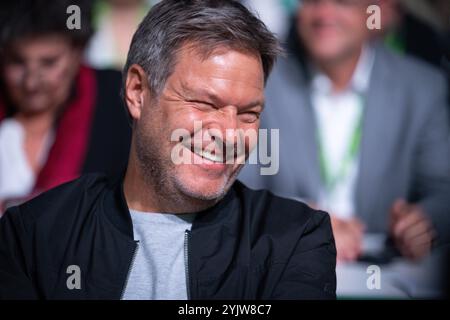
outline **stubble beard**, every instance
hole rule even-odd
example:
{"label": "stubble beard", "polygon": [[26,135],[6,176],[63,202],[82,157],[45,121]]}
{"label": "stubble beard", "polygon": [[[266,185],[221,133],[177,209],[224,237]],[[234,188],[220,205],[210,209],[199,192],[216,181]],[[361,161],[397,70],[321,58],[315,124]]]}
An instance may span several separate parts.
{"label": "stubble beard", "polygon": [[171,162],[169,153],[166,158],[161,154],[161,150],[165,150],[164,146],[165,142],[156,141],[154,133],[147,134],[145,129],[137,128],[135,150],[137,158],[145,183],[149,188],[149,190],[153,190],[161,208],[166,212],[195,212],[200,211],[212,206],[218,202],[224,197],[235,180],[239,172],[242,167],[234,171],[228,178],[224,179],[223,184],[218,188],[207,193],[200,193],[183,181],[178,175],[176,165]]}

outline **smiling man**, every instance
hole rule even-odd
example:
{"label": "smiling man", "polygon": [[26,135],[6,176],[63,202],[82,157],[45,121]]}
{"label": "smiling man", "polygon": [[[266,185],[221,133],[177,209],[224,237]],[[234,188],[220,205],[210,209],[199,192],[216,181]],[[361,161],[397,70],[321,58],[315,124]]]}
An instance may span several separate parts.
{"label": "smiling man", "polygon": [[[237,136],[235,132],[258,129],[258,120],[264,104],[264,73],[261,56],[236,44],[236,49],[228,48],[223,45],[213,48],[213,43],[198,48],[196,42],[188,42],[180,47],[176,66],[166,81],[164,89],[160,93],[148,85],[146,72],[141,66],[146,62],[134,61],[133,48],[128,62],[133,63],[128,69],[125,96],[131,117],[135,122],[135,133],[133,143],[133,151],[125,180],[125,194],[130,207],[147,212],[191,212],[205,209],[213,205],[223,197],[233,183],[242,165],[239,161],[220,162],[214,161],[216,156],[222,160],[229,158],[225,148],[214,148],[219,154],[204,151],[214,137],[229,145],[237,144]],[[182,128],[191,134],[184,138],[189,144],[181,143],[186,150],[191,161],[178,165],[170,160],[169,156],[179,141],[172,141],[168,139],[174,131]],[[195,121],[201,121],[201,131],[212,132],[209,136],[204,134],[197,137],[198,147],[194,147],[197,132]],[[206,50],[212,50],[205,58]],[[151,98],[156,95],[157,103]],[[269,47],[266,50],[277,50]],[[252,149],[252,145],[244,149]]]}
{"label": "smiling man", "polygon": [[[336,289],[335,268],[336,251],[329,218],[326,213],[314,210],[301,203],[277,197],[265,191],[252,191],[234,180],[243,165],[241,160],[256,145],[254,139],[242,139],[240,132],[257,131],[264,102],[264,86],[279,51],[278,43],[262,22],[236,1],[215,0],[189,1],[168,0],[156,5],[145,18],[133,38],[124,74],[124,97],[133,125],[132,145],[128,167],[124,176],[113,179],[95,175],[86,176],[48,192],[21,206],[11,208],[0,222],[0,298],[85,299],[313,299],[334,298]],[[180,163],[173,162],[173,153],[177,148],[191,161]],[[181,130],[183,134],[173,140],[174,133]],[[220,147],[209,150],[211,143]],[[195,124],[201,122],[200,130]]]}

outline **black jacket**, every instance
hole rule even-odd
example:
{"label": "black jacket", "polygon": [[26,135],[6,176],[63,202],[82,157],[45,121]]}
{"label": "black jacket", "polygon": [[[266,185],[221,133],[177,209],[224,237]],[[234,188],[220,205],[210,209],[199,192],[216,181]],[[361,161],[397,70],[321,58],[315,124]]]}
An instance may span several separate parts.
{"label": "black jacket", "polygon": [[[252,191],[237,181],[222,201],[212,208],[198,214],[188,235],[187,258],[188,298],[193,299],[312,299],[335,298],[336,283],[335,268],[336,254],[329,216],[325,212],[316,211],[301,203],[277,197],[266,191]],[[0,299],[121,299],[136,247],[130,215],[123,194],[121,179],[112,182],[103,176],[95,175],[85,175],[78,179],[49,191],[18,207],[10,208],[0,222]],[[81,273],[81,289],[68,289],[67,282],[73,271],[67,269],[72,265],[79,266]]]}

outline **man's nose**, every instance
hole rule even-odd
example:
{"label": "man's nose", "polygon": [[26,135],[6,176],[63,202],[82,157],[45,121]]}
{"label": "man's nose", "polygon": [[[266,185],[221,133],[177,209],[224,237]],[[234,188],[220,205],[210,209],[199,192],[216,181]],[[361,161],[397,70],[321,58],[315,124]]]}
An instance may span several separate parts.
{"label": "man's nose", "polygon": [[224,139],[227,144],[234,144],[236,139],[235,132],[238,127],[238,114],[237,107],[233,106],[227,106],[223,107],[219,110],[220,118],[218,123]]}

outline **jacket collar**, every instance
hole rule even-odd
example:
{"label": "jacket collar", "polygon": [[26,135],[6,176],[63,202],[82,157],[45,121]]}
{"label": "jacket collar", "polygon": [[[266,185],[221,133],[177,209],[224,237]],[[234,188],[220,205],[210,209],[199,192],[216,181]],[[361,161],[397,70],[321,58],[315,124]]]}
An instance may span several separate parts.
{"label": "jacket collar", "polygon": [[110,179],[107,184],[105,192],[103,194],[100,204],[101,205],[100,210],[111,222],[117,229],[127,236],[133,239],[133,229],[131,217],[127,203],[125,197],[123,190],[123,184],[125,173],[124,171],[120,176]]}
{"label": "jacket collar", "polygon": [[[125,198],[123,185],[125,172],[121,176],[110,179],[103,194],[100,202],[101,210],[118,230],[128,237],[133,238],[133,227],[130,212]],[[230,215],[239,209],[238,193],[243,187],[242,183],[236,181],[224,197],[217,204],[210,208],[197,213],[192,227],[192,231],[215,225],[229,225],[231,222]]]}

